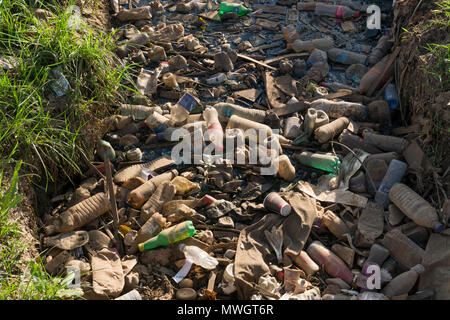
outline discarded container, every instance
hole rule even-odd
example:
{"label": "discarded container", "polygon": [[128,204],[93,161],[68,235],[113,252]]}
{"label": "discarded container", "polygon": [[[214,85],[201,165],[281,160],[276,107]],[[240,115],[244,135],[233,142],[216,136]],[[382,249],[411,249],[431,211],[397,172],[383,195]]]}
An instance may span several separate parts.
{"label": "discarded container", "polygon": [[287,181],[293,181],[295,178],[295,168],[291,163],[287,155],[282,155],[277,158],[276,158],[274,163],[273,164],[278,167],[277,175],[281,177],[283,179]]}
{"label": "discarded container", "polygon": [[350,66],[346,69],[346,78],[352,81],[357,84],[359,84],[364,75],[367,73],[368,69],[364,64],[357,63],[359,64],[354,64]]}
{"label": "discarded container", "polygon": [[394,159],[390,163],[386,173],[376,193],[375,197],[375,201],[379,204],[386,209],[389,204],[389,192],[393,186],[395,184],[401,181],[407,169],[407,164],[401,161]]}
{"label": "discarded container", "polygon": [[[229,120],[226,129],[240,129],[244,130],[246,137],[251,138],[258,140],[258,136],[262,134],[262,136],[268,136],[272,135],[272,129],[268,126],[264,124],[253,121],[240,117],[236,115],[232,115]],[[255,130],[248,130],[253,129]]]}
{"label": "discarded container", "polygon": [[334,118],[338,118],[344,116],[349,118],[352,117],[357,119],[355,120],[365,120],[367,117],[367,107],[359,103],[354,103],[343,101],[333,101],[325,99],[318,99],[313,102],[309,104],[311,108],[319,109],[323,111],[329,115],[327,116]]}
{"label": "discarded container", "polygon": [[283,216],[288,216],[290,213],[292,208],[291,207],[279,194],[275,192],[270,192],[265,198],[263,202],[265,208],[269,210],[282,215]]}
{"label": "discarded container", "polygon": [[327,52],[319,49],[314,49],[311,53],[307,61],[306,62],[307,67],[310,67],[317,63],[328,63],[328,59]]}
{"label": "discarded container", "polygon": [[133,289],[133,290],[115,299],[116,300],[142,300],[142,298],[138,291],[135,289]]}
{"label": "discarded container", "polygon": [[147,201],[160,184],[166,181],[170,181],[179,174],[177,170],[172,170],[165,173],[158,175],[132,191],[130,193],[128,197],[128,201],[136,208],[141,208],[143,204]]}
{"label": "discarded container", "polygon": [[73,232],[62,233],[56,236],[44,238],[44,245],[47,247],[56,247],[60,249],[67,250],[72,250],[85,245],[89,240],[89,234],[85,231],[71,231]]}
{"label": "discarded container", "polygon": [[410,268],[417,264],[421,263],[426,252],[414,242],[405,235],[398,229],[393,229],[385,234],[381,244],[388,249],[392,257],[398,262],[401,267],[406,268]]}
{"label": "discarded container", "polygon": [[195,246],[187,246],[184,244],[180,244],[179,247],[180,251],[184,252],[185,257],[191,261],[195,264],[200,266],[208,270],[212,270],[215,269],[218,264],[218,263],[217,259],[216,259],[203,250]]}
{"label": "discarded container", "polygon": [[316,15],[333,17],[340,18],[346,18],[359,17],[359,11],[355,11],[345,6],[330,5],[322,3],[317,3],[314,12]]}
{"label": "discarded container", "polygon": [[331,276],[340,278],[348,283],[353,283],[353,276],[350,270],[340,258],[332,252],[325,247],[322,243],[318,241],[313,241],[306,250],[310,257],[320,265],[323,266],[325,271]]}
{"label": "discarded container", "polygon": [[219,11],[219,16],[223,16],[224,14],[228,12],[232,12],[236,13],[240,17],[248,14],[252,12],[252,9],[247,8],[242,5],[243,4],[225,2],[221,2],[220,4]]}
{"label": "discarded container", "polygon": [[435,209],[424,199],[410,188],[402,183],[398,183],[391,188],[389,192],[389,198],[402,212],[417,224],[424,227],[431,228],[436,232],[440,232],[444,229],[444,225],[439,222],[439,217]]}
{"label": "discarded container", "polygon": [[337,172],[340,165],[339,158],[332,155],[316,153],[306,151],[299,153],[294,153],[293,157],[297,161],[303,165],[329,172]]}
{"label": "discarded container", "polygon": [[413,267],[408,271],[402,273],[391,280],[381,291],[384,295],[391,297],[399,296],[403,294],[408,294],[414,286],[418,279],[420,274],[422,274],[425,270],[424,266],[418,264]]}
{"label": "discarded container", "polygon": [[392,151],[397,153],[402,154],[409,144],[408,140],[401,138],[393,136],[383,135],[374,133],[367,130],[364,130],[362,135],[365,141],[366,142],[373,145],[382,150],[386,152],[390,152]]}
{"label": "discarded container", "polygon": [[285,39],[288,43],[290,43],[300,38],[300,36],[295,27],[291,25],[289,25],[287,26],[282,28],[283,35]]}
{"label": "discarded container", "polygon": [[168,202],[172,200],[176,193],[176,189],[174,185],[170,182],[167,181],[160,184],[155,191],[148,200],[141,208],[141,213],[140,217],[142,222],[146,221],[156,212],[161,212],[163,205]]}
{"label": "discarded container", "polygon": [[121,104],[120,108],[119,109],[121,115],[134,117],[133,118],[136,120],[144,120],[149,116],[155,112],[162,114],[162,109],[159,107],[149,107],[141,105],[139,105]]}
{"label": "discarded container", "polygon": [[215,147],[217,151],[223,151],[223,139],[224,135],[222,127],[219,121],[217,109],[211,107],[207,107],[203,112],[203,117],[206,121],[206,125],[207,127],[205,140],[210,141]]}
{"label": "discarded container", "polygon": [[165,86],[171,89],[174,89],[179,90],[180,88],[175,75],[169,72],[163,75],[162,78],[163,81]]}
{"label": "discarded container", "polygon": [[50,225],[44,228],[45,233],[48,235],[54,234],[56,232],[60,233],[72,231],[85,225],[105,213],[110,209],[110,203],[105,193],[101,192],[71,207],[65,211]]}
{"label": "discarded container", "polygon": [[391,83],[387,85],[384,91],[384,98],[388,103],[391,110],[396,110],[399,104],[399,98],[398,96],[396,87],[394,83]]}
{"label": "discarded container", "polygon": [[199,100],[188,93],[185,93],[177,103],[172,107],[171,112],[171,120],[175,122],[176,123],[180,123],[186,120],[191,111],[199,104]]}
{"label": "discarded container", "polygon": [[336,48],[332,48],[327,51],[328,55],[328,58],[333,61],[336,62],[347,65],[360,64],[365,64],[368,56],[341,49]]}
{"label": "discarded container", "polygon": [[[127,167],[121,170],[114,175],[114,182],[117,184],[121,184],[130,179],[139,176],[144,168],[148,169],[152,172],[161,169],[174,165],[174,161],[170,157],[164,156],[156,159],[147,163],[142,164],[138,164]],[[148,179],[148,174],[147,177]]]}
{"label": "discarded container", "polygon": [[99,156],[102,160],[103,161],[106,159],[108,159],[114,162],[116,158],[115,150],[114,149],[109,142],[100,139],[97,146],[97,152]]}
{"label": "discarded container", "polygon": [[389,40],[389,36],[382,36],[378,41],[376,46],[372,51],[369,56],[367,60],[368,66],[372,66],[379,62],[388,52],[392,46],[392,44]]}
{"label": "discarded container", "polygon": [[290,117],[285,120],[284,132],[284,136],[289,139],[294,139],[300,135],[301,133],[301,123],[299,118],[297,117]]}
{"label": "discarded container", "polygon": [[149,129],[150,128],[153,132],[157,133],[162,132],[170,126],[172,126],[172,123],[170,119],[158,113],[155,112],[149,116],[145,121],[145,123]]}
{"label": "discarded container", "polygon": [[216,54],[215,53],[214,59],[215,63],[214,65],[217,70],[227,72],[234,70],[234,66],[229,56],[226,52],[220,52]]}
{"label": "discarded container", "polygon": [[337,119],[330,123],[322,126],[318,128],[314,131],[315,139],[320,143],[324,143],[331,140],[336,136],[342,132],[349,124],[349,119],[345,117],[339,117],[341,118]]}
{"label": "discarded container", "polygon": [[338,216],[331,211],[327,210],[323,213],[322,218],[322,223],[329,229],[331,233],[337,237],[339,239],[346,239],[346,234],[350,234],[350,230],[344,221]]}
{"label": "discarded container", "polygon": [[287,48],[288,50],[292,50],[298,53],[301,52],[311,51],[315,49],[326,50],[332,48],[334,44],[332,39],[330,38],[320,38],[322,39],[317,39],[305,41],[298,39],[291,43],[287,43]]}
{"label": "discarded container", "polygon": [[144,6],[142,7],[135,8],[129,9],[124,9],[119,11],[116,15],[116,19],[117,19],[122,22],[141,20],[150,20],[152,17],[151,11],[151,7],[149,6]]}
{"label": "discarded container", "polygon": [[156,236],[150,239],[145,242],[138,245],[139,250],[142,252],[161,246],[168,246],[174,243],[185,239],[194,235],[195,235],[196,231],[192,222],[193,221],[186,221],[176,225],[162,231]]}
{"label": "discarded container", "polygon": [[[387,66],[388,62],[390,58],[390,54],[389,56],[384,57],[381,61],[374,65],[363,77],[360,82],[359,90],[362,94],[366,94],[372,86],[382,75]],[[377,89],[384,85],[389,78],[390,78],[394,71],[393,65],[392,63],[387,72],[385,73],[383,78],[379,82]]]}
{"label": "discarded container", "polygon": [[143,225],[138,232],[134,241],[134,244],[130,253],[136,253],[138,244],[144,242],[158,234],[162,231],[166,224],[166,219],[162,215],[158,213],[154,213]]}
{"label": "discarded container", "polygon": [[215,75],[207,79],[206,78],[206,83],[212,85],[216,84],[220,84],[224,83],[227,80],[227,76],[223,73],[219,73]]}
{"label": "discarded container", "polygon": [[197,183],[192,182],[189,180],[181,176],[177,176],[170,182],[175,186],[176,192],[176,194],[181,195],[185,195],[190,193],[195,192],[200,190],[200,185]]}
{"label": "discarded container", "polygon": [[307,253],[307,252],[302,250],[294,259],[294,263],[298,265],[307,275],[313,275],[320,270],[320,267],[311,259]]}

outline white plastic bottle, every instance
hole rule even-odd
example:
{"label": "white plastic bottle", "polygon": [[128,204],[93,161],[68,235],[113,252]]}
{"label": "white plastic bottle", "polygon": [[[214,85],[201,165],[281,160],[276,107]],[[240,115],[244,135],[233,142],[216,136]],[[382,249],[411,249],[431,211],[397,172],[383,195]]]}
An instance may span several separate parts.
{"label": "white plastic bottle", "polygon": [[226,81],[227,80],[227,76],[223,73],[219,73],[206,80],[206,83],[209,84],[213,85],[214,84],[220,84]]}
{"label": "white plastic bottle", "polygon": [[213,269],[218,265],[218,260],[213,257],[203,250],[195,246],[187,246],[184,244],[180,244],[179,249],[185,254],[185,258],[190,260],[191,261],[195,264],[200,266],[208,270],[212,270]]}
{"label": "white plastic bottle", "polygon": [[203,115],[204,120],[205,118],[206,124],[206,128],[207,126],[206,132],[209,139],[214,145],[218,151],[223,151],[223,129],[219,121],[218,117],[218,113],[216,109],[212,107],[209,107],[204,110]]}

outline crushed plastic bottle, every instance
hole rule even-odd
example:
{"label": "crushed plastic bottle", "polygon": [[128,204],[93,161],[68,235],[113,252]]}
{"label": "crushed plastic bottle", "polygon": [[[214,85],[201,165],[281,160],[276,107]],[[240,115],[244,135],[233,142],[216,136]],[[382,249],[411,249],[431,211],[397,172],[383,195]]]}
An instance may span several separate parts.
{"label": "crushed plastic bottle", "polygon": [[184,244],[180,244],[179,247],[180,251],[184,252],[185,257],[191,261],[195,264],[200,266],[208,270],[212,270],[215,269],[218,264],[218,263],[217,259],[216,259],[203,250],[195,246],[188,246]]}

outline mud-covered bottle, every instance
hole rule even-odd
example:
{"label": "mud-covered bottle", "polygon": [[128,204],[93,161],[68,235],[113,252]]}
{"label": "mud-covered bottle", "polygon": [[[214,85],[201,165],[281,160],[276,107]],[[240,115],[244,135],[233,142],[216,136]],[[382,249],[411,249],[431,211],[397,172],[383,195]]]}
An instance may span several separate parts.
{"label": "mud-covered bottle", "polygon": [[218,112],[219,119],[224,118],[229,118],[234,115],[247,119],[261,123],[263,123],[266,117],[266,112],[262,110],[246,108],[230,103],[221,102],[213,105],[213,106]]}
{"label": "mud-covered bottle", "polygon": [[144,164],[138,164],[127,167],[121,170],[114,175],[114,182],[117,184],[121,184],[130,179],[139,176],[141,172],[144,168],[151,170],[149,171],[154,171],[162,169],[174,165],[174,161],[169,156],[163,156]]}
{"label": "mud-covered bottle", "polygon": [[429,228],[431,228],[436,232],[441,232],[445,226],[439,221],[439,217],[435,208],[431,206],[431,204],[410,188],[404,184],[398,183],[391,188],[389,192],[389,198],[401,211],[418,225]]}
{"label": "mud-covered bottle", "polygon": [[331,211],[330,210],[326,210],[322,216],[322,221],[323,225],[329,229],[331,233],[339,239],[346,239],[346,234],[351,232],[350,231],[350,230],[344,221],[338,216]]}
{"label": "mud-covered bottle", "polygon": [[367,55],[364,55],[349,51],[341,49],[336,48],[332,48],[327,51],[328,55],[328,58],[333,61],[338,63],[347,65],[358,64],[365,64],[367,59]]}
{"label": "mud-covered bottle", "polygon": [[404,294],[408,294],[414,286],[418,279],[420,274],[424,272],[425,270],[424,266],[420,264],[413,266],[410,270],[400,274],[391,280],[381,291],[384,295],[391,297],[399,296]]}
{"label": "mud-covered bottle", "polygon": [[314,13],[317,15],[324,16],[339,18],[346,18],[359,17],[359,11],[352,10],[352,9],[346,6],[334,5],[330,5],[323,3],[317,3],[315,9]]}
{"label": "mud-covered bottle", "polygon": [[95,195],[71,207],[65,211],[50,225],[44,228],[44,232],[48,235],[54,234],[56,232],[60,233],[72,231],[85,225],[105,213],[110,209],[110,203],[108,198],[104,192]]}
{"label": "mud-covered bottle", "polygon": [[364,130],[362,135],[365,141],[366,142],[386,152],[390,152],[392,151],[397,153],[402,154],[404,150],[408,147],[409,141],[403,138],[393,136],[383,135],[372,132],[368,130]]}
{"label": "mud-covered bottle", "polygon": [[389,78],[393,75],[394,71],[394,64],[391,64],[388,70],[385,72],[382,78],[383,73],[387,66],[391,55],[388,55],[372,67],[363,77],[360,82],[359,90],[362,94],[366,94],[375,82],[379,80],[378,86],[375,90],[383,86]]}
{"label": "mud-covered bottle", "polygon": [[345,117],[341,117],[331,122],[318,128],[314,131],[315,139],[320,143],[324,143],[329,141],[342,132],[349,124],[349,119]]}
{"label": "mud-covered bottle", "polygon": [[377,45],[376,46],[372,51],[369,56],[367,60],[368,66],[372,66],[379,62],[388,52],[392,46],[392,44],[389,40],[389,36],[382,36],[378,41]]}
{"label": "mud-covered bottle", "polygon": [[333,47],[334,44],[332,39],[330,38],[320,38],[322,39],[317,39],[309,40],[305,41],[298,39],[291,43],[287,43],[287,48],[288,50],[292,50],[298,53],[301,52],[308,52],[314,50],[314,49],[327,50]]}

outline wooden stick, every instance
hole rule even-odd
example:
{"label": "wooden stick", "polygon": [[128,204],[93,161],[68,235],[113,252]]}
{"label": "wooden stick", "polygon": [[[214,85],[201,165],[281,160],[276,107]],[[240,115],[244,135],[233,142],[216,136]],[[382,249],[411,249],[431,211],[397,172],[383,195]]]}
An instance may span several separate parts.
{"label": "wooden stick", "polygon": [[105,161],[106,177],[107,189],[108,187],[109,198],[111,206],[111,210],[113,214],[114,228],[115,232],[117,232],[119,227],[119,218],[118,214],[116,201],[114,191],[112,176],[111,164],[109,159],[107,158]]}
{"label": "wooden stick", "polygon": [[254,63],[274,71],[277,70],[277,69],[264,63],[247,56],[242,54],[237,54],[238,57],[244,60],[246,60]]}

